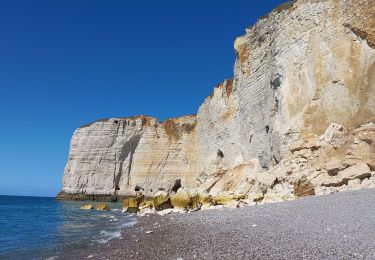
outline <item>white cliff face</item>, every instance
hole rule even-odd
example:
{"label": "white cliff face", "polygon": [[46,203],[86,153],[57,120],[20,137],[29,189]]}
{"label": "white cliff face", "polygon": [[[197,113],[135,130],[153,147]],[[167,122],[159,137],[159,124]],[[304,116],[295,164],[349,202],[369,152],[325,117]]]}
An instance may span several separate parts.
{"label": "white cliff face", "polygon": [[276,11],[247,30],[246,34],[236,40],[235,45],[238,56],[235,67],[234,95],[237,95],[239,109],[238,118],[241,129],[241,146],[245,161],[258,156],[263,166],[279,162],[284,152],[283,146],[287,141],[285,134],[289,132],[300,132],[305,135],[321,134],[332,121],[348,127],[356,127],[363,123],[374,119],[374,108],[372,98],[374,96],[375,84],[373,79],[375,51],[371,46],[374,38],[361,37],[358,31],[365,30],[373,33],[370,23],[374,24],[374,13],[375,3],[371,1],[306,1],[297,2],[281,11]]}
{"label": "white cliff face", "polygon": [[[104,120],[77,129],[72,138],[69,159],[64,173],[62,194],[100,195],[131,195],[138,189],[143,189],[148,196],[161,189],[172,191],[175,185],[207,191],[217,194],[223,191],[241,193],[254,192],[254,186],[273,181],[272,177],[266,176],[260,182],[259,172],[278,171],[285,168],[285,159],[295,155],[289,145],[297,141],[306,142],[322,135],[332,122],[342,125],[349,133],[361,125],[375,121],[375,2],[371,0],[300,0],[293,4],[281,6],[246,30],[246,34],[236,39],[234,46],[237,56],[234,71],[234,78],[219,84],[201,106],[196,116],[190,116],[173,119],[160,123],[157,119],[143,116],[130,118]],[[374,153],[372,149],[363,144],[370,153]],[[306,184],[304,179],[298,183]],[[287,189],[292,189],[289,182]]]}
{"label": "white cliff face", "polygon": [[118,118],[99,121],[77,129],[72,138],[69,159],[65,169],[63,181],[63,192],[70,194],[117,195],[129,195],[136,190],[142,189],[151,194],[161,188],[171,190],[177,181],[187,186],[195,185],[196,177],[196,157],[194,152],[195,146],[195,116],[189,116],[167,121],[160,123],[154,118],[141,116],[139,117],[122,119]]}
{"label": "white cliff face", "polygon": [[236,163],[238,164],[243,162],[242,155],[238,146],[240,139],[240,134],[238,130],[238,125],[236,119],[238,106],[236,96],[233,95],[233,80],[227,80],[215,87],[211,96],[206,99],[199,109],[197,116],[197,142],[198,170],[203,176],[222,170],[234,167]]}

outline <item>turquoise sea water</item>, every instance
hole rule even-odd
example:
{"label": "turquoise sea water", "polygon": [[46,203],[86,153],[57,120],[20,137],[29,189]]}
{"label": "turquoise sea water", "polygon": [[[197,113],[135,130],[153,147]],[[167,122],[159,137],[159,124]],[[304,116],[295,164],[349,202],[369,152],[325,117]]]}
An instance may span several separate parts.
{"label": "turquoise sea water", "polygon": [[44,259],[67,255],[78,249],[82,249],[100,243],[106,243],[111,239],[120,236],[120,231],[122,227],[130,226],[135,224],[135,217],[121,212],[121,204],[109,203],[110,207],[115,210],[106,212],[91,210],[86,211],[78,209],[85,202],[72,202],[58,201],[54,198],[30,197],[4,196],[0,196],[0,259]]}

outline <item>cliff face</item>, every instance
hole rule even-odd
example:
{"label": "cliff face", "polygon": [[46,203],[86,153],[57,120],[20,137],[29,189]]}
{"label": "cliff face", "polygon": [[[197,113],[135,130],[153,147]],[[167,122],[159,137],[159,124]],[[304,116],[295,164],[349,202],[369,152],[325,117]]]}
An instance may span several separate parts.
{"label": "cliff face", "polygon": [[180,180],[186,185],[195,185],[196,173],[196,157],[195,153],[196,139],[195,135],[196,129],[196,117],[188,116],[159,123],[155,118],[141,116],[132,118],[119,118],[99,121],[77,129],[72,138],[69,159],[65,169],[63,184],[63,192],[70,194],[105,195],[126,195],[137,190],[146,188],[151,193],[163,188],[170,188],[174,186],[176,181]]}
{"label": "cliff face", "polygon": [[[375,120],[375,0],[300,0],[294,3],[281,6],[246,30],[246,34],[236,39],[234,46],[237,56],[234,69],[234,78],[219,84],[201,106],[196,116],[188,116],[160,122],[151,117],[117,118],[99,121],[77,129],[72,138],[69,159],[65,169],[61,197],[100,195],[131,195],[140,188],[149,196],[158,190],[174,191],[180,186],[217,194],[222,192],[243,193],[263,191],[261,185],[269,180],[273,183],[282,183],[282,177],[272,182],[277,174],[292,175],[287,188],[295,192],[299,186],[291,187],[294,182],[300,183],[314,175],[326,176],[328,172],[324,158],[329,155],[343,159],[347,150],[332,148],[335,144],[324,141],[334,122],[346,131],[339,144],[349,146],[352,139],[344,137],[362,131],[369,133],[372,128],[360,127]],[[311,163],[306,169],[294,161],[297,152],[307,150],[312,152],[304,157]],[[363,144],[367,152],[355,158],[366,164],[374,152],[372,146]],[[315,187],[325,187],[322,182],[315,182]],[[290,147],[300,142],[298,151]],[[344,169],[356,164],[344,163]],[[315,155],[318,148],[325,151]],[[319,144],[311,145],[314,140],[319,140]],[[319,175],[314,167],[321,168]],[[287,166],[294,169],[283,171]]]}

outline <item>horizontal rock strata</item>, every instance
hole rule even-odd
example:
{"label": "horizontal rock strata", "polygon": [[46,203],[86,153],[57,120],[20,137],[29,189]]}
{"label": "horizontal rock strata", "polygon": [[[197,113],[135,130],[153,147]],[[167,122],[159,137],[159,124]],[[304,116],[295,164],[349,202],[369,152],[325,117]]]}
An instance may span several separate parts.
{"label": "horizontal rock strata", "polygon": [[156,192],[166,192],[178,209],[198,208],[197,203],[187,202],[182,199],[197,196],[212,196],[212,205],[228,204],[234,201],[255,203],[276,202],[314,194],[325,194],[343,190],[374,187],[373,171],[375,167],[375,126],[370,122],[375,122],[375,2],[371,0],[301,0],[281,6],[246,30],[246,34],[236,39],[234,46],[237,56],[234,68],[234,77],[216,86],[200,107],[196,115],[180,117],[160,122],[155,118],[146,116],[102,120],[83,126],[76,130],[72,138],[70,152],[63,179],[63,187],[58,197],[62,199],[80,199],[113,200],[135,196],[140,190],[145,197],[154,197]]}

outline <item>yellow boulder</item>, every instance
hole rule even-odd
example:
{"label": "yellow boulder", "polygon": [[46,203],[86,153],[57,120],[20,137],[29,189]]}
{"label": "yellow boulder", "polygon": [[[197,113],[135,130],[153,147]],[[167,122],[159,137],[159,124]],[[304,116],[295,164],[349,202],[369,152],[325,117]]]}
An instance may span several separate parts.
{"label": "yellow boulder", "polygon": [[135,198],[129,197],[131,198],[125,198],[122,203],[124,211],[128,213],[134,213],[138,212],[139,208],[139,205],[137,199]]}
{"label": "yellow boulder", "polygon": [[213,197],[213,201],[215,205],[224,205],[229,203],[233,200],[233,196],[231,195],[218,195]]}
{"label": "yellow boulder", "polygon": [[212,196],[207,193],[199,193],[198,196],[198,201],[200,205],[200,209],[205,210],[205,209],[209,209],[213,204]]}
{"label": "yellow boulder", "polygon": [[80,208],[80,209],[85,210],[90,210],[94,208],[95,207],[91,204],[84,204],[86,205],[82,205]]}
{"label": "yellow boulder", "polygon": [[164,191],[160,191],[154,194],[153,201],[155,209],[159,211],[160,210],[162,210],[167,209],[172,207],[168,193]]}
{"label": "yellow boulder", "polygon": [[140,210],[147,209],[152,209],[154,208],[154,204],[153,200],[144,200],[140,203],[139,208]]}
{"label": "yellow boulder", "polygon": [[171,203],[173,207],[173,208],[181,210],[188,210],[195,211],[200,209],[201,205],[199,201],[199,196],[196,192],[188,191],[184,190],[186,189],[180,188],[175,195],[171,196]]}
{"label": "yellow boulder", "polygon": [[137,213],[139,210],[140,205],[142,204],[144,200],[144,196],[142,192],[141,191],[137,191],[135,197],[129,197],[124,199],[122,203],[124,211],[130,213]]}
{"label": "yellow boulder", "polygon": [[99,203],[97,204],[96,205],[96,210],[103,211],[109,211],[110,209],[108,205],[109,204],[103,203]]}
{"label": "yellow boulder", "polygon": [[173,208],[182,210],[186,210],[190,207],[191,201],[190,197],[188,192],[181,188],[180,188],[175,195],[172,195],[170,199],[172,204]]}
{"label": "yellow boulder", "polygon": [[195,193],[190,193],[190,205],[189,210],[193,211],[200,210],[200,209],[202,205],[199,201],[199,194]]}
{"label": "yellow boulder", "polygon": [[210,196],[208,193],[202,193],[198,194],[198,202],[203,205],[210,204],[208,205],[212,205],[213,201],[212,200],[211,194]]}

